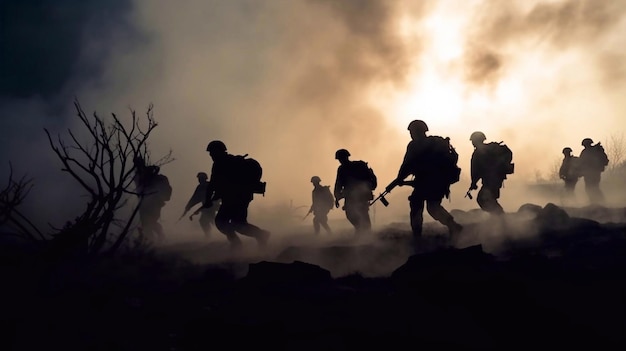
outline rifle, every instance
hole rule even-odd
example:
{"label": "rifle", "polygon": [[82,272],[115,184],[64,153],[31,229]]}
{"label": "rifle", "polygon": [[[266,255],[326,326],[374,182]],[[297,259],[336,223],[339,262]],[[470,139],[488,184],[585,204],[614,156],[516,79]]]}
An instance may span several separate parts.
{"label": "rifle", "polygon": [[186,215],[187,211],[184,211],[182,215],[180,216],[176,222],[177,223]]}
{"label": "rifle", "polygon": [[199,207],[194,213],[189,216],[189,219],[190,221],[193,220],[193,216],[194,216],[200,213],[200,212],[203,208],[204,207]]}
{"label": "rifle", "polygon": [[369,206],[372,206],[376,201],[380,200],[380,201],[386,208],[389,204],[389,203],[385,198],[386,195],[389,194],[390,191],[385,190],[384,192],[379,194],[379,196],[372,201],[370,202]]}
{"label": "rifle", "polygon": [[304,221],[312,211],[311,211],[307,212],[307,214],[301,219]]}
{"label": "rifle", "polygon": [[396,186],[401,186],[408,185],[413,186],[415,182],[414,180],[400,181],[395,181],[395,180],[392,182],[386,187],[384,192],[382,193],[369,204],[370,206],[374,204],[376,201],[380,200],[380,201],[386,208],[389,204],[390,203],[386,200],[385,196],[389,194]]}

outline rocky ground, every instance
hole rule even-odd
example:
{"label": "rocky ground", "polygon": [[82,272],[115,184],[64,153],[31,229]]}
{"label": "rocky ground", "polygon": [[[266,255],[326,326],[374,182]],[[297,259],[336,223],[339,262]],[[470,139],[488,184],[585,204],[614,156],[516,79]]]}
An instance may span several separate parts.
{"label": "rocky ground", "polygon": [[215,347],[290,349],[343,349],[415,347],[503,349],[584,347],[625,349],[626,340],[626,208],[564,208],[526,204],[500,222],[475,211],[455,211],[454,215],[465,227],[463,235],[450,239],[440,225],[430,222],[416,252],[409,249],[409,228],[403,223],[387,225],[369,238],[354,239],[348,235],[322,239],[291,236],[276,237],[266,251],[251,250],[231,257],[224,242],[201,245],[179,243],[148,252],[132,252],[95,262],[48,262],[24,251],[4,248],[2,258],[3,292],[0,334],[8,350],[37,350],[45,348],[87,350],[203,350]]}

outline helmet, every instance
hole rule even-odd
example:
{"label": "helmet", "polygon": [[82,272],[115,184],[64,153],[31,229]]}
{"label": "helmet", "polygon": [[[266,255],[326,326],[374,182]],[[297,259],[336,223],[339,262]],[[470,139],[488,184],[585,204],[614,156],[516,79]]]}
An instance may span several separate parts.
{"label": "helmet", "polygon": [[347,157],[351,156],[348,150],[344,149],[338,149],[335,154],[335,158],[338,159],[345,157]]}
{"label": "helmet", "polygon": [[311,178],[311,182],[313,183],[317,183],[321,182],[321,181],[320,177],[316,176],[314,176]]}
{"label": "helmet", "polygon": [[479,131],[477,131],[472,133],[469,140],[474,141],[482,142],[482,141],[486,140],[486,137],[484,133]]}
{"label": "helmet", "polygon": [[585,146],[590,146],[593,142],[594,141],[590,138],[586,138],[582,140],[582,145]]}
{"label": "helmet", "polygon": [[207,173],[203,172],[199,172],[197,175],[198,178],[208,179],[208,177]]}
{"label": "helmet", "polygon": [[572,152],[573,150],[569,147],[565,147],[562,151],[563,154],[568,154]]}
{"label": "helmet", "polygon": [[425,132],[429,130],[428,127],[424,121],[420,120],[414,120],[410,122],[407,129],[410,131]]}
{"label": "helmet", "polygon": [[222,141],[218,140],[214,140],[209,143],[206,149],[206,151],[213,152],[224,152],[227,150],[225,145]]}

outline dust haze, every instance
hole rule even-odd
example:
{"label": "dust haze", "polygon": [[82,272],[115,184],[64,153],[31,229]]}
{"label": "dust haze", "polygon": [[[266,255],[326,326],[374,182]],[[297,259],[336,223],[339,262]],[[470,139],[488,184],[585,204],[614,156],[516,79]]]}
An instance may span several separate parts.
{"label": "dust haze", "polygon": [[[76,206],[50,206],[74,189],[45,141],[44,126],[63,135],[68,126],[78,131],[70,104],[76,96],[87,113],[127,115],[130,107],[140,114],[153,102],[158,126],[150,140],[154,158],[172,149],[175,161],[162,167],[174,189],[172,199],[164,208],[162,219],[166,231],[200,231],[196,222],[173,225],[196,186],[196,172],[210,172],[211,160],[204,148],[210,140],[221,139],[232,154],[248,154],[261,162],[268,185],[265,197],[257,196],[252,203],[250,221],[279,229],[281,221],[296,229],[309,223],[299,221],[310,205],[311,176],[320,175],[323,185],[333,185],[338,162],[334,158],[335,149],[347,148],[355,160],[367,160],[379,176],[379,191],[396,176],[409,136],[405,126],[411,119],[423,119],[429,126],[431,135],[450,136],[460,155],[462,178],[443,205],[449,209],[476,209],[475,202],[462,197],[469,186],[470,133],[481,129],[490,141],[503,141],[513,149],[516,172],[506,181],[501,198],[506,211],[515,211],[523,203],[548,201],[525,190],[525,184],[535,181],[538,173],[548,174],[564,146],[571,146],[578,155],[583,137],[603,142],[624,128],[626,55],[625,21],[626,1],[437,1],[433,2],[300,0],[250,1],[179,1],[133,1],[116,12],[119,23],[95,30],[89,22],[81,28],[78,68],[98,64],[99,69],[85,74],[84,70],[72,70],[62,88],[48,97],[35,96],[2,99],[3,159],[18,165],[17,172],[32,174],[39,192],[46,192],[46,198],[29,205],[48,221],[84,206],[76,193]],[[391,207],[376,207],[375,224],[407,220],[409,189],[400,188],[390,195]],[[331,211],[331,224],[346,221],[341,210]]]}

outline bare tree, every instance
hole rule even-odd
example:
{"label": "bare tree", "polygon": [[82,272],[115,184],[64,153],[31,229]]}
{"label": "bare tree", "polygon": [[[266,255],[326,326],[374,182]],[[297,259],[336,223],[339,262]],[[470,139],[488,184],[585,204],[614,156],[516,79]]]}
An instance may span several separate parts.
{"label": "bare tree", "polygon": [[623,133],[618,134],[612,133],[609,137],[607,142],[605,146],[605,150],[609,159],[608,171],[612,172],[621,167],[624,161],[624,157],[626,154],[626,141],[624,137]]}
{"label": "bare tree", "polygon": [[32,188],[32,179],[28,179],[24,176],[18,179],[13,179],[13,169],[10,163],[9,177],[5,187],[0,190],[0,224],[4,224],[11,228],[14,232],[4,234],[12,235],[35,241],[40,240],[44,240],[45,238],[41,231],[23,214],[19,208],[21,204],[27,196]]}
{"label": "bare tree", "polygon": [[558,183],[560,180],[560,168],[563,161],[563,159],[558,157],[554,159],[553,160],[550,166],[548,174],[548,180],[554,183]]}
{"label": "bare tree", "polygon": [[[95,254],[105,252],[112,253],[121,246],[132,229],[133,222],[138,212],[140,201],[128,207],[130,198],[137,196],[141,199],[143,194],[137,194],[134,190],[135,165],[133,161],[138,158],[149,160],[148,139],[157,125],[153,117],[153,105],[148,106],[143,125],[132,108],[130,121],[125,124],[114,113],[108,122],[95,113],[89,118],[76,100],[74,105],[80,121],[87,131],[87,141],[81,141],[76,133],[68,128],[69,143],[59,136],[54,139],[49,131],[45,129],[51,147],[63,165],[62,171],[66,172],[75,179],[83,190],[87,192],[89,199],[83,213],[67,223],[53,235],[59,246],[65,249]],[[159,159],[154,165],[160,166],[173,161],[171,149],[168,154]]]}

